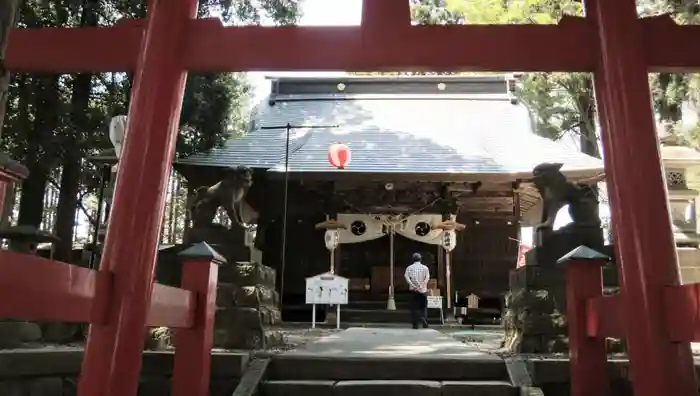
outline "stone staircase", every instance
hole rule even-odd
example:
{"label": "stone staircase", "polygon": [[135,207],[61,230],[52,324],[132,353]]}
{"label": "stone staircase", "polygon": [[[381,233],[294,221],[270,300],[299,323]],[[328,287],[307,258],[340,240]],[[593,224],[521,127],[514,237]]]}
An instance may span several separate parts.
{"label": "stone staircase", "polygon": [[441,358],[390,358],[374,357],[368,358],[279,355],[273,358],[268,369],[268,379],[262,384],[261,395],[266,396],[399,396],[517,396],[520,390],[511,384],[505,363],[501,360],[472,360]]}
{"label": "stone staircase", "polygon": [[470,349],[451,338],[433,330],[387,329],[351,329],[317,340],[299,350],[273,356],[270,362],[260,389],[260,396],[375,396],[450,396],[454,395],[493,396],[517,396],[521,390],[512,384],[508,367],[504,360],[494,355]]}

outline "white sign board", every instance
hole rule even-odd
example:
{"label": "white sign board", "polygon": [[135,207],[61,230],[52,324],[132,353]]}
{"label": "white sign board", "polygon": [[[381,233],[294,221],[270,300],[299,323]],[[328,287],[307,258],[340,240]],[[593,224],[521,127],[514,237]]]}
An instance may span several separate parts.
{"label": "white sign board", "polygon": [[430,309],[439,309],[440,311],[440,316],[441,324],[444,324],[443,303],[443,297],[441,296],[427,296],[427,308]]}
{"label": "white sign board", "polygon": [[326,273],[306,278],[306,304],[318,304],[343,305],[348,304],[348,286],[349,282],[348,278],[342,277]]}
{"label": "white sign board", "polygon": [[441,296],[427,296],[427,308],[432,309],[442,309],[443,305],[443,297]]}

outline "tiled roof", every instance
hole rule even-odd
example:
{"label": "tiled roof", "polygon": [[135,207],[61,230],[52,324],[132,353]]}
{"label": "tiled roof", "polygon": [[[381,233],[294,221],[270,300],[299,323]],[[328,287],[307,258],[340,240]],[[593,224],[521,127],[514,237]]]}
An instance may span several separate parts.
{"label": "tiled roof", "polygon": [[285,124],[297,127],[324,126],[328,128],[296,128],[291,130],[289,168],[293,172],[326,172],[334,170],[328,163],[327,152],[329,145],[335,142],[344,142],[352,150],[352,164],[343,172],[484,174],[503,173],[529,173],[534,166],[542,162],[564,162],[564,170],[602,170],[602,161],[533,134],[528,110],[522,104],[512,104],[507,95],[485,94],[453,94],[433,95],[404,93],[398,94],[360,94],[354,95],[324,94],[284,95],[276,97],[274,101],[258,107],[251,131],[243,138],[229,141],[225,147],[177,161],[181,164],[225,167],[242,165],[284,172],[285,136]]}

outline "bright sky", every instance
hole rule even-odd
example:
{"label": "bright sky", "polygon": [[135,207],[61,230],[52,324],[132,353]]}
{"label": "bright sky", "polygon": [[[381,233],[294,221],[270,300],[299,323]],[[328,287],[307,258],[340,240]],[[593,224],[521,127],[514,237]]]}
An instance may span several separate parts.
{"label": "bright sky", "polygon": [[[302,7],[303,15],[299,25],[310,26],[351,26],[360,24],[361,16],[361,0],[304,0]],[[269,93],[270,85],[269,81],[265,81],[265,76],[296,76],[343,75],[343,72],[250,72],[248,75],[251,83],[253,84],[255,92],[254,97],[254,103],[258,103],[261,100]]]}

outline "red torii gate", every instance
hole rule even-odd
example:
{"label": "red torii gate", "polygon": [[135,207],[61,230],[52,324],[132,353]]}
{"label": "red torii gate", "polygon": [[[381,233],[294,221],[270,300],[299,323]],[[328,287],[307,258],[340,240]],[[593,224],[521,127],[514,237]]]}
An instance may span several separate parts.
{"label": "red torii gate", "polygon": [[[79,388],[80,396],[128,396],[136,393],[141,361],[142,339],[151,297],[159,230],[163,214],[165,184],[170,171],[186,71],[321,70],[371,71],[386,70],[579,71],[594,72],[597,101],[603,129],[603,143],[623,290],[623,314],[636,395],[696,395],[696,385],[689,339],[671,343],[666,317],[670,308],[663,304],[665,287],[681,292],[667,207],[666,192],[647,81],[648,71],[687,71],[700,69],[700,27],[675,25],[668,16],[638,19],[634,0],[586,0],[586,18],[566,17],[557,25],[515,25],[411,26],[408,0],[363,0],[362,27],[223,27],[218,20],[196,19],[197,0],[151,0],[146,21],[126,21],[114,27],[69,29],[16,29],[11,32],[6,59],[7,69],[19,72],[88,72],[135,71],[138,78],[129,112],[128,137],[123,153],[101,270],[112,273],[115,282],[103,323],[91,326]],[[683,312],[690,317],[698,314],[696,306]],[[572,367],[579,367],[577,354],[572,350]]]}

